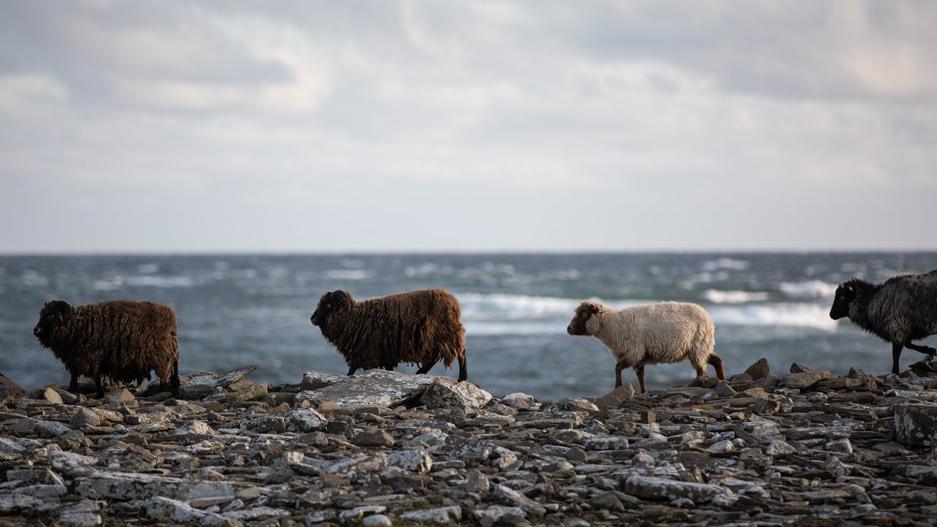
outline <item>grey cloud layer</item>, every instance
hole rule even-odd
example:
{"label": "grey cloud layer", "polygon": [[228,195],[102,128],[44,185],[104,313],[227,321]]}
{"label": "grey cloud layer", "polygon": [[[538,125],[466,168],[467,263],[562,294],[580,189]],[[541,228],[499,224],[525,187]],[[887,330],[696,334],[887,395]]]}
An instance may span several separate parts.
{"label": "grey cloud layer", "polygon": [[771,2],[276,2],[95,2],[9,2],[0,25],[0,184],[0,222],[20,226],[0,233],[0,251],[71,250],[569,249],[934,247],[935,158],[937,9],[929,2],[827,2],[797,5]]}

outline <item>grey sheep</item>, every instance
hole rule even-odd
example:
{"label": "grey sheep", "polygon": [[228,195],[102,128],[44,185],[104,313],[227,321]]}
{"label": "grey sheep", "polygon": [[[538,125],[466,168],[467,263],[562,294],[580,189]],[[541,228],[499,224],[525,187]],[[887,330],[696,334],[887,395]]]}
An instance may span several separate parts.
{"label": "grey sheep", "polygon": [[922,339],[937,333],[937,269],[926,273],[893,277],[880,284],[873,284],[856,278],[843,283],[837,288],[829,316],[835,320],[846,317],[861,328],[884,339],[892,344],[893,373],[899,374],[899,358],[904,347],[934,357],[937,353],[934,348],[915,344],[911,341]]}

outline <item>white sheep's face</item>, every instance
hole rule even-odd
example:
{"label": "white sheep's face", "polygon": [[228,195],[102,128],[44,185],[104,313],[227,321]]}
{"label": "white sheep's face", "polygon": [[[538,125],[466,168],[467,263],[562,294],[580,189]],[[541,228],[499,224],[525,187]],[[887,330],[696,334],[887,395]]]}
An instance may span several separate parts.
{"label": "white sheep's face", "polygon": [[595,334],[597,329],[597,321],[594,316],[600,310],[596,304],[588,302],[583,302],[577,309],[573,318],[567,328],[568,334],[576,336],[585,336]]}

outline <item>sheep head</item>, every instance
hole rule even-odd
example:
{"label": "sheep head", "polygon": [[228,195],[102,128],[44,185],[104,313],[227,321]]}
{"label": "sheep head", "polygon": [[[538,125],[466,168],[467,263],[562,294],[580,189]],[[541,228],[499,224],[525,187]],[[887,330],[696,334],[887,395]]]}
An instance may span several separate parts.
{"label": "sheep head", "polygon": [[341,290],[335,290],[337,291],[327,292],[321,297],[316,309],[310,319],[313,326],[324,327],[333,314],[339,313],[352,307],[355,301],[348,292]]}
{"label": "sheep head", "polygon": [[854,279],[840,284],[835,293],[834,297],[834,301],[830,312],[830,316],[834,321],[848,316],[850,311],[850,305],[857,297],[860,291],[866,283],[858,279]]}
{"label": "sheep head", "polygon": [[601,306],[594,302],[583,302],[576,310],[573,318],[567,328],[567,332],[571,335],[581,336],[586,335],[590,335],[594,333],[594,329],[590,331],[588,323],[593,316],[601,311]]}
{"label": "sheep head", "polygon": [[39,320],[33,332],[36,337],[44,347],[50,347],[53,335],[55,331],[63,327],[71,317],[72,313],[72,308],[67,302],[55,300],[55,301],[47,302],[41,310]]}

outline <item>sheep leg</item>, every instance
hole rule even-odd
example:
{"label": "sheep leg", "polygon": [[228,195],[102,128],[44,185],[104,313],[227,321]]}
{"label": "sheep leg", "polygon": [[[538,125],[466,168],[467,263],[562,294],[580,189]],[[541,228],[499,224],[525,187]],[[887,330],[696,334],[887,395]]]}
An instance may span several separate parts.
{"label": "sheep leg", "polygon": [[648,393],[648,391],[645,383],[644,370],[645,366],[643,363],[639,363],[634,366],[635,372],[639,382],[641,393]]}
{"label": "sheep leg", "polygon": [[905,344],[905,347],[912,350],[917,351],[921,353],[933,356],[937,355],[937,351],[933,348],[926,346],[918,345],[911,343],[907,343],[909,344]]}
{"label": "sheep leg", "polygon": [[461,382],[467,380],[467,360],[463,352],[462,356],[460,356],[459,361],[459,374],[458,381]]}
{"label": "sheep leg", "polygon": [[726,376],[723,361],[717,354],[711,353],[706,361],[713,366],[716,371],[718,380],[726,381]]}
{"label": "sheep leg", "polygon": [[78,375],[75,373],[71,373],[71,376],[68,391],[77,394],[79,389],[78,382]]}
{"label": "sheep leg", "polygon": [[620,387],[622,384],[621,375],[621,371],[632,366],[632,364],[626,359],[621,359],[616,363],[615,374],[616,378],[615,387]]}
{"label": "sheep leg", "polygon": [[358,368],[358,366],[350,366],[348,371],[347,376],[352,376]]}
{"label": "sheep leg", "polygon": [[174,361],[173,370],[170,380],[171,391],[174,395],[178,395],[180,384],[179,373],[178,360]]}
{"label": "sheep leg", "polygon": [[421,366],[416,373],[419,374],[427,374],[437,361],[433,360],[429,361],[423,362]]}
{"label": "sheep leg", "polygon": [[899,343],[893,343],[893,348],[892,352],[893,358],[893,362],[892,373],[896,374],[896,375],[900,373],[899,359],[902,351],[903,345]]}
{"label": "sheep leg", "polygon": [[104,395],[102,377],[100,373],[95,375],[95,379],[96,397],[101,399]]}

